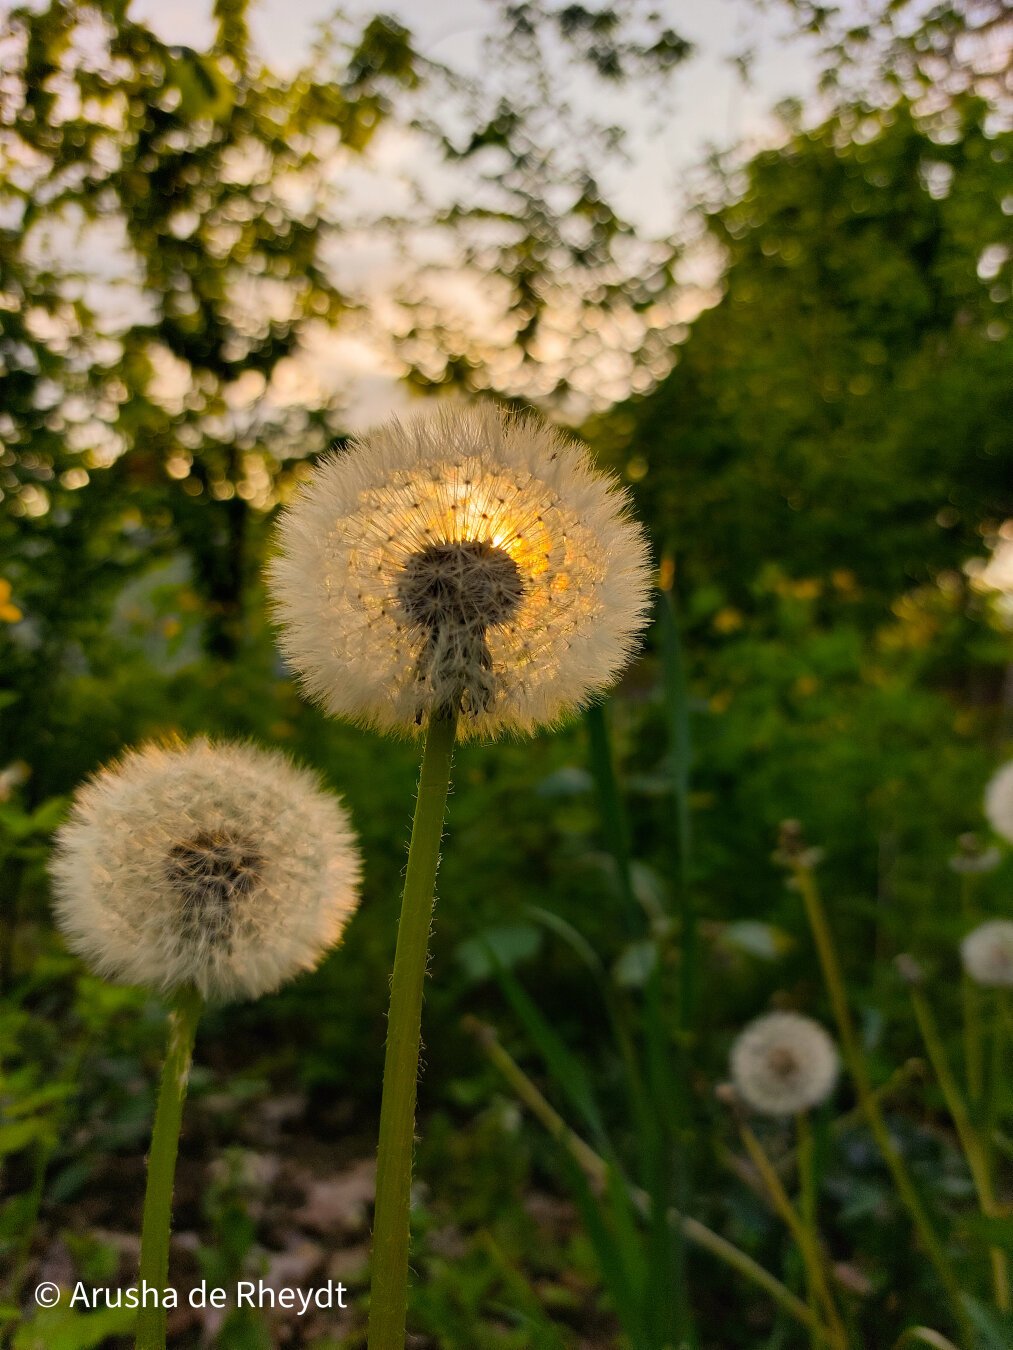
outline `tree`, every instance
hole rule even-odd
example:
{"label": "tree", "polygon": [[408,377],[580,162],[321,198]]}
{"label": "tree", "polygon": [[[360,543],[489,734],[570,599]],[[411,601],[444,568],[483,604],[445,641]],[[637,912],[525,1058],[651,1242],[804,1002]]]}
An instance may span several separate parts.
{"label": "tree", "polygon": [[[619,131],[589,122],[578,140],[553,75],[569,61],[609,82],[668,75],[689,47],[640,0],[610,6],[489,3],[490,41],[499,45],[498,77],[469,80],[424,58],[405,26],[380,13],[357,26],[338,21],[323,34],[308,67],[288,76],[273,70],[251,43],[244,0],[214,0],[215,40],[207,53],[168,45],[130,15],[127,0],[52,0],[12,10],[0,30],[0,265],[0,428],[4,446],[0,539],[26,620],[10,656],[26,688],[56,677],[70,645],[83,637],[92,652],[115,593],[131,572],[182,549],[189,558],[210,652],[227,658],[242,640],[244,602],[264,520],[302,463],[343,431],[341,401],[331,388],[293,394],[285,384],[294,360],[317,336],[369,320],[364,297],[339,284],[331,260],[361,231],[429,249],[427,263],[408,267],[389,339],[413,381],[530,396],[541,329],[561,306],[638,313],[666,280],[672,246],[640,243],[599,186],[593,169],[603,145],[616,146]],[[368,165],[377,136],[394,127],[445,169],[439,200],[421,192],[397,218],[352,207],[344,190],[350,164]],[[496,333],[454,330],[422,285],[438,269],[482,277],[500,312]],[[586,349],[557,369],[547,395],[563,390],[589,357]]]}
{"label": "tree", "polygon": [[718,202],[706,212],[707,231],[726,256],[722,298],[693,324],[672,372],[651,395],[624,404],[591,429],[595,440],[644,480],[639,496],[658,536],[674,547],[690,582],[718,583],[741,602],[762,566],[775,562],[793,576],[824,576],[846,568],[879,611],[901,592],[980,551],[981,536],[1013,510],[1009,425],[1013,404],[1008,203],[1013,186],[1013,136],[992,128],[986,105],[968,97],[936,120],[920,120],[903,101],[876,113],[846,108],[812,131],[795,122],[781,147],[760,153],[719,185]]}

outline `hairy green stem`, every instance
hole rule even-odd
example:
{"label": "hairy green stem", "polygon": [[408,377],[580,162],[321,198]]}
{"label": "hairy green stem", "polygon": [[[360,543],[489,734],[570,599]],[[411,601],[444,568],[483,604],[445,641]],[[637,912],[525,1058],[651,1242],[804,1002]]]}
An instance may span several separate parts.
{"label": "hairy green stem", "polygon": [[[930,1060],[967,1161],[983,1215],[992,1218],[999,1216],[994,1193],[987,1151],[973,1123],[950,1066],[949,1059],[928,1001],[920,988],[915,984],[910,991],[915,1014]],[[993,1246],[990,1251],[994,1296],[999,1311],[1008,1311],[1010,1304],[1009,1283],[1006,1256],[1001,1248]]]}
{"label": "hairy green stem", "polygon": [[[499,1041],[494,1028],[469,1015],[463,1019],[463,1026],[476,1037],[490,1061],[504,1077],[516,1095],[555,1140],[563,1146],[592,1182],[603,1189],[610,1169],[605,1160],[569,1127]],[[775,1277],[746,1253],[697,1220],[670,1206],[668,1213],[670,1221],[679,1227],[687,1241],[704,1250],[770,1295],[778,1305],[801,1325],[809,1328],[823,1345],[832,1345],[833,1341],[810,1308]],[[646,1192],[636,1187],[630,1187],[630,1194],[640,1211],[649,1210],[650,1200]]]}
{"label": "hairy green stem", "polygon": [[428,723],[406,871],[391,989],[379,1136],[368,1337],[369,1350],[401,1350],[405,1342],[410,1231],[410,1198],[423,995],[435,885],[450,777],[456,724],[455,714],[435,714]]}
{"label": "hairy green stem", "polygon": [[164,1350],[166,1339],[166,1312],[162,1292],[167,1287],[173,1188],[183,1107],[187,1090],[197,1024],[203,1007],[203,998],[197,990],[189,987],[176,992],[169,1015],[169,1033],[148,1160],[147,1180],[143,1214],[139,1274],[142,1290],[145,1284],[158,1292],[154,1300],[143,1299],[136,1325],[136,1350]]}

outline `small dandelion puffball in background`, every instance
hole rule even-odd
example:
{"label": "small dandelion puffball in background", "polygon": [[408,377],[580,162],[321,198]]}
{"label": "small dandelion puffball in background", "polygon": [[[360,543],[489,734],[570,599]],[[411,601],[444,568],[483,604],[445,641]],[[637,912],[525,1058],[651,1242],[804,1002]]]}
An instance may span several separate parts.
{"label": "small dandelion puffball in background", "polygon": [[993,776],[987,786],[985,796],[985,813],[994,831],[1008,842],[1013,843],[1013,760],[998,770]]}
{"label": "small dandelion puffball in background", "polygon": [[819,1105],[831,1095],[838,1075],[838,1055],[832,1039],[820,1025],[808,1017],[788,1012],[774,1012],[752,1021],[737,1038],[732,1048],[730,1064],[733,1081],[738,1094],[748,1106],[760,1113],[778,1116],[795,1114]]}
{"label": "small dandelion puffball in background", "polygon": [[432,713],[460,712],[459,735],[482,736],[554,722],[612,683],[630,656],[649,609],[649,556],[645,534],[628,516],[628,498],[613,479],[593,470],[586,449],[531,417],[509,416],[493,406],[449,407],[404,422],[390,421],[319,464],[279,523],[280,556],[270,566],[270,586],[283,649],[310,694],[333,713],[390,730],[411,730]]}
{"label": "small dandelion puffball in background", "polygon": [[346,811],[311,772],[296,767],[282,753],[200,740],[176,747],[148,746],[129,752],[78,790],[69,819],[58,833],[52,868],[57,922],[72,949],[102,976],[168,991],[192,984],[213,1001],[258,997],[314,965],[339,938],[358,901],[360,858]]}
{"label": "small dandelion puffball in background", "polygon": [[1013,920],[991,920],[981,924],[965,937],[961,944],[961,956],[965,970],[969,977],[979,984],[992,987],[1013,988]]}

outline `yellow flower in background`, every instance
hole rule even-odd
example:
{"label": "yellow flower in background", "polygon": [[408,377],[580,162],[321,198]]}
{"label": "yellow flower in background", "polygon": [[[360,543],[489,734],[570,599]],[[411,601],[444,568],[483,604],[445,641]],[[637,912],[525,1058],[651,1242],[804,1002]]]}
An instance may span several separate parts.
{"label": "yellow flower in background", "polygon": [[649,549],[642,529],[628,517],[629,499],[614,478],[595,471],[585,447],[529,416],[511,416],[489,404],[471,409],[453,405],[406,421],[390,420],[319,465],[279,524],[280,553],[268,575],[283,649],[309,691],[329,712],[389,730],[412,731],[434,713],[457,712],[460,737],[485,736],[553,723],[616,680],[647,621],[650,599]]}
{"label": "yellow flower in background", "polygon": [[0,621],[10,623],[17,623],[24,617],[21,610],[11,602],[12,589],[10,583],[4,579],[0,577]]}
{"label": "yellow flower in background", "polygon": [[712,622],[715,631],[722,634],[728,634],[736,631],[742,627],[744,621],[741,612],[732,607],[726,607],[717,612]]}

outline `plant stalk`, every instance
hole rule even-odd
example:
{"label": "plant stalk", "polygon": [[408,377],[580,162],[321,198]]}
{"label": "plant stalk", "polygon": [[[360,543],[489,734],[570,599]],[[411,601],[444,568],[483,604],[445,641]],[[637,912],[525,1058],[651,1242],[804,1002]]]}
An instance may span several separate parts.
{"label": "plant stalk", "polygon": [[187,987],[176,992],[170,1009],[168,1043],[162,1074],[148,1161],[146,1189],[143,1213],[139,1276],[142,1292],[145,1284],[157,1291],[156,1307],[143,1298],[136,1324],[136,1350],[164,1350],[166,1339],[166,1310],[163,1304],[163,1292],[167,1286],[173,1188],[183,1108],[187,1090],[197,1024],[203,1007],[203,998],[196,989]]}
{"label": "plant stalk", "polygon": [[951,1302],[963,1338],[967,1340],[967,1320],[958,1280],[891,1136],[872,1085],[852,1015],[830,928],[812,870],[802,861],[794,860],[792,871],[804,902],[841,1042],[842,1054],[870,1129],[937,1276]]}
{"label": "plant stalk", "polygon": [[[502,1045],[492,1027],[469,1015],[463,1019],[462,1025],[475,1036],[492,1064],[498,1069],[518,1098],[540,1122],[551,1136],[567,1150],[592,1183],[602,1189],[606,1184],[610,1167],[605,1160],[571,1129]],[[775,1277],[746,1253],[697,1220],[670,1206],[668,1213],[670,1222],[679,1226],[686,1240],[705,1251],[769,1294],[780,1307],[801,1325],[807,1327],[823,1345],[833,1345],[832,1339],[810,1308]],[[642,1213],[650,1204],[648,1193],[637,1187],[630,1187],[630,1194]]]}
{"label": "plant stalk", "polygon": [[[808,1113],[804,1111],[796,1115],[796,1127],[799,1191],[799,1208],[801,1221],[815,1250],[819,1252],[814,1142]],[[806,1280],[810,1305],[816,1310],[817,1291],[811,1280]]]}
{"label": "plant stalk", "polygon": [[408,857],[391,988],[379,1136],[368,1337],[369,1350],[401,1350],[405,1342],[410,1232],[410,1199],[423,996],[434,895],[456,730],[456,713],[432,715],[427,730]]}
{"label": "plant stalk", "polygon": [[839,1350],[846,1349],[846,1335],[831,1293],[825,1270],[824,1256],[813,1231],[805,1224],[792,1203],[777,1173],[753,1131],[743,1122],[740,1127],[743,1142],[750,1158],[762,1179],[771,1203],[788,1228],[800,1252],[805,1269],[807,1286],[824,1309],[831,1343]]}
{"label": "plant stalk", "polygon": [[[967,1161],[983,1215],[992,1218],[1000,1216],[994,1193],[988,1157],[983,1142],[975,1128],[952,1071],[939,1030],[924,992],[916,985],[912,985],[910,991],[915,1014],[930,1060]],[[1006,1255],[1001,1248],[994,1246],[989,1249],[995,1301],[999,1311],[1008,1311],[1010,1304],[1009,1282]]]}

